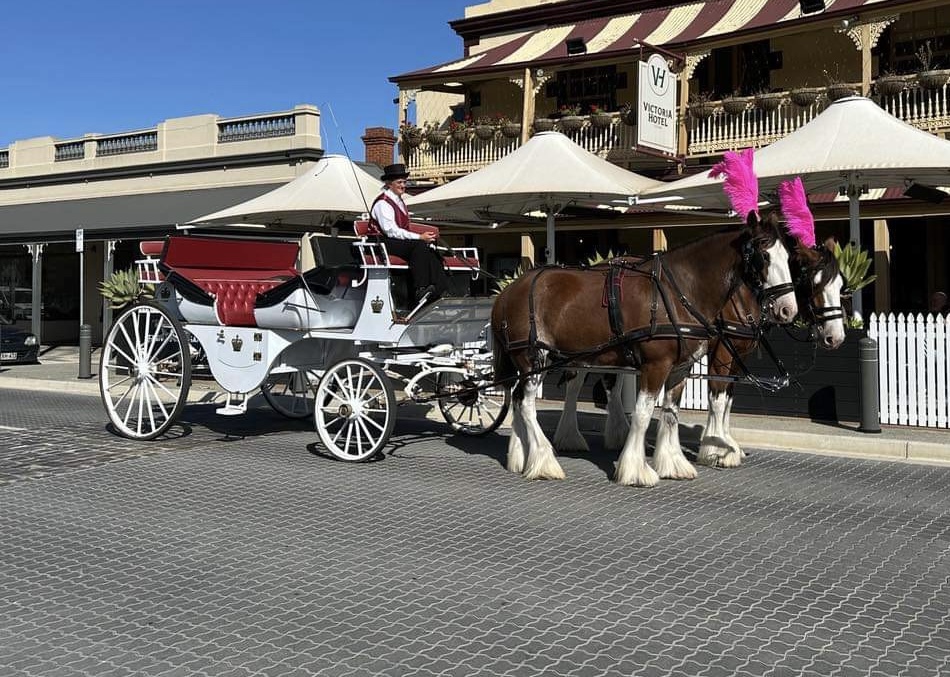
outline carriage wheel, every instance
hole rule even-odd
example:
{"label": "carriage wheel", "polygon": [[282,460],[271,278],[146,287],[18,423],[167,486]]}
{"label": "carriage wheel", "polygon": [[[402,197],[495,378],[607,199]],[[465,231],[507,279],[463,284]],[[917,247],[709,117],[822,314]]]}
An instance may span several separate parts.
{"label": "carriage wheel", "polygon": [[305,419],[313,414],[313,401],[319,377],[317,373],[311,370],[298,370],[293,372],[277,373],[270,373],[260,388],[264,398],[273,409],[285,417],[292,419]]}
{"label": "carriage wheel", "polygon": [[191,358],[188,339],[179,321],[161,305],[152,300],[131,307],[119,316],[109,331],[102,350],[99,373],[100,391],[109,418],[118,433],[131,439],[150,440],[160,436],[176,421],[185,405],[191,381]]}
{"label": "carriage wheel", "polygon": [[317,388],[315,400],[315,424],[320,441],[332,455],[339,459],[349,461],[363,461],[376,455],[390,438],[395,422],[395,398],[392,386],[387,376],[375,365],[363,359],[353,358],[336,363],[326,371]]}
{"label": "carriage wheel", "polygon": [[485,435],[497,429],[505,419],[510,405],[510,390],[501,386],[496,386],[478,389],[478,386],[491,382],[491,377],[480,379],[469,378],[457,373],[449,372],[439,372],[437,388],[439,408],[446,421],[455,431],[468,436],[478,436]]}

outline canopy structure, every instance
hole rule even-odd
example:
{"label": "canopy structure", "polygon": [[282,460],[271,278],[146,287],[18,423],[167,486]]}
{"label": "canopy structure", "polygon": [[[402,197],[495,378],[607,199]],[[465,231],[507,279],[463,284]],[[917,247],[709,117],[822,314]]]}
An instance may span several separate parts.
{"label": "canopy structure", "polygon": [[326,155],[295,180],[258,197],[195,219],[190,224],[232,224],[239,223],[290,226],[308,230],[343,219],[354,219],[369,211],[369,206],[380,191],[382,183],[343,155]]}
{"label": "canopy structure", "polygon": [[[950,185],[950,142],[907,124],[891,115],[869,99],[855,96],[836,101],[812,120],[787,136],[755,152],[754,165],[761,192],[766,197],[773,196],[778,184],[785,179],[800,175],[809,193],[837,192],[849,196],[850,239],[860,246],[859,211],[859,196],[870,189],[894,187],[933,187]],[[722,179],[711,179],[704,173],[645,190],[642,198],[669,198],[677,203],[707,207],[729,208],[722,188]],[[861,312],[860,297],[854,297],[854,310]]]}
{"label": "canopy structure", "polygon": [[621,168],[585,150],[559,132],[542,132],[534,136],[524,145],[494,163],[461,178],[408,199],[407,203],[414,214],[446,220],[459,219],[503,220],[539,211],[546,215],[547,229],[546,262],[555,263],[554,227],[556,215],[568,206],[596,207],[635,197],[648,188],[664,184]]}

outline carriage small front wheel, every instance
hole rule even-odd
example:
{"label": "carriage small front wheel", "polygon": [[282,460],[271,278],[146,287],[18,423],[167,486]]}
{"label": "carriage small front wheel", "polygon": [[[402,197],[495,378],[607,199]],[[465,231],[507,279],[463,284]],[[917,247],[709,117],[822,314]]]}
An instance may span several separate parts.
{"label": "carriage small front wheel", "polygon": [[187,335],[176,317],[170,314],[165,307],[153,301],[148,301],[133,306],[119,315],[110,329],[103,346],[99,371],[100,393],[110,421],[118,433],[131,439],[150,440],[160,436],[178,419],[185,405],[191,381],[191,354]]}
{"label": "carriage small front wheel", "polygon": [[316,431],[323,446],[336,458],[347,461],[364,461],[378,454],[390,437],[395,423],[395,397],[389,378],[375,364],[360,358],[352,358],[338,362],[327,369],[317,388],[314,409]]}
{"label": "carriage small front wheel", "polygon": [[292,371],[269,373],[261,387],[261,391],[264,398],[273,409],[285,417],[292,419],[305,419],[313,414],[313,399],[320,376],[315,371],[304,369],[296,369]]}
{"label": "carriage small front wheel", "polygon": [[505,386],[491,385],[491,378],[477,379],[452,372],[438,372],[437,392],[439,408],[445,420],[456,432],[470,436],[482,436],[494,431],[499,427],[506,417],[510,404],[510,391]]}

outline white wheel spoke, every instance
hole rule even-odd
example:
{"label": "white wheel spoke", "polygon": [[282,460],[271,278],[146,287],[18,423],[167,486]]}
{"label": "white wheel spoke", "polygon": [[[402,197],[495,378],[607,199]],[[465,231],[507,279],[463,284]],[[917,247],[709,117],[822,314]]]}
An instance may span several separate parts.
{"label": "white wheel spoke", "polygon": [[368,416],[364,416],[360,419],[367,423],[371,423],[375,427],[381,432],[383,432],[385,428],[379,423],[374,419]]}
{"label": "white wheel spoke", "polygon": [[155,398],[157,405],[161,408],[166,420],[169,416],[168,412],[165,410],[159,394],[155,388],[157,386],[163,390],[173,401],[177,400],[177,396],[161,383],[149,377],[148,382],[149,386]]}

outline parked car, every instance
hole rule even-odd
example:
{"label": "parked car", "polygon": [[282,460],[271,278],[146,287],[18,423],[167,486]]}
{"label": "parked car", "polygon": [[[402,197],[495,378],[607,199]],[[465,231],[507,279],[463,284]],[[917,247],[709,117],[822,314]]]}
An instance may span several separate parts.
{"label": "parked car", "polygon": [[19,328],[6,316],[0,314],[0,363],[34,363],[38,361],[39,344],[35,335]]}

